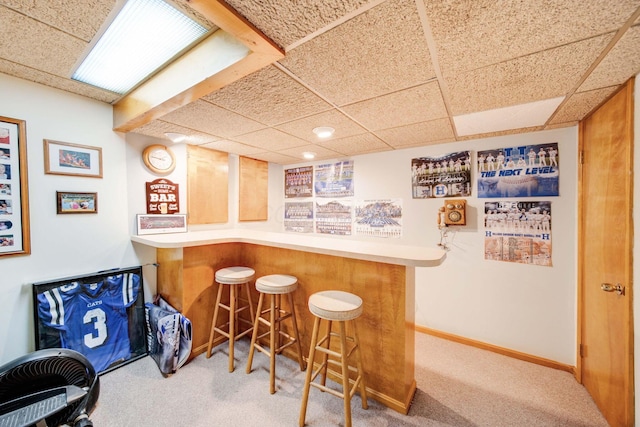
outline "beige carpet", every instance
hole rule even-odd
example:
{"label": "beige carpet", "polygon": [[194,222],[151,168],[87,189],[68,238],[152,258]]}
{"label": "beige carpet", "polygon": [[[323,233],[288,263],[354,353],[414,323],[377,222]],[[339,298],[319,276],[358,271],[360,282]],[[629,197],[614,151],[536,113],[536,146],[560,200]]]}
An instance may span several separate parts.
{"label": "beige carpet", "polygon": [[[418,389],[409,414],[402,415],[370,399],[368,410],[362,410],[359,396],[355,396],[352,403],[353,426],[510,426],[608,426],[585,389],[570,374],[419,333],[416,337],[416,378]],[[281,357],[277,363],[277,393],[269,394],[268,359],[263,353],[255,354],[252,374],[245,374],[248,340],[240,340],[236,346],[236,369],[232,374],[227,371],[228,354],[226,345],[219,346],[209,360],[200,355],[171,377],[164,378],[151,358],[146,357],[101,376],[101,390],[98,404],[91,417],[96,427],[153,426],[297,426],[304,375],[295,361]],[[341,399],[311,388],[306,423],[311,427],[344,425]]]}

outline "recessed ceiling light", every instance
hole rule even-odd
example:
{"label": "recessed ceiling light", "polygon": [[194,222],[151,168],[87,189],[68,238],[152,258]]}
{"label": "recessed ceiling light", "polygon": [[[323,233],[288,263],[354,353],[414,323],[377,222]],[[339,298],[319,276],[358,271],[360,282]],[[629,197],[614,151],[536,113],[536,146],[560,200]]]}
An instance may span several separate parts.
{"label": "recessed ceiling light", "polygon": [[207,29],[203,27],[163,0],[128,0],[106,30],[100,37],[86,57],[73,74],[72,79],[105,89],[123,95],[190,45],[206,35]]}
{"label": "recessed ceiling light", "polygon": [[305,159],[311,159],[315,158],[316,153],[312,152],[303,152],[302,154]]}
{"label": "recessed ceiling light", "polygon": [[166,132],[164,135],[174,143],[176,143],[183,142],[187,137],[188,136],[180,133]]}
{"label": "recessed ceiling light", "polygon": [[322,127],[317,127],[313,129],[313,132],[320,138],[327,138],[331,136],[332,136],[335,131],[335,129],[331,127],[321,126]]}

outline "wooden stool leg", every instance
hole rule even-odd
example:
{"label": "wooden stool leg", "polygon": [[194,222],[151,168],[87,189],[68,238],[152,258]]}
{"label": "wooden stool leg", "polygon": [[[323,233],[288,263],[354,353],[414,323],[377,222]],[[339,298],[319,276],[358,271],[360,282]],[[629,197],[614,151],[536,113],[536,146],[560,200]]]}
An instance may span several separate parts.
{"label": "wooden stool leg", "polygon": [[292,293],[289,293],[288,296],[293,327],[293,332],[296,343],[298,353],[298,357],[301,371],[304,371],[306,366],[302,355],[302,351],[296,317],[295,308],[293,297]]}
{"label": "wooden stool leg", "polygon": [[344,406],[345,427],[351,427],[352,424],[351,419],[351,399],[348,364],[348,350],[347,345],[345,321],[339,321],[341,355],[342,377],[343,375],[342,384],[343,390],[342,390]]}
{"label": "wooden stool leg", "polygon": [[[326,386],[326,382],[328,366],[328,360],[329,356],[327,352],[323,352],[323,358],[322,363],[323,365],[320,384],[323,386]],[[332,320],[327,320],[326,345],[326,349],[330,349],[331,335],[333,324]]]}
{"label": "wooden stool leg", "polygon": [[253,324],[255,320],[255,315],[250,288],[250,281],[243,285],[245,285],[245,289],[247,294],[247,299],[249,307],[250,317],[251,323]]}
{"label": "wooden stool leg", "polygon": [[[270,297],[270,393],[273,394],[275,393],[275,368],[277,342],[276,331],[276,314],[277,304],[276,306],[277,295],[272,294]],[[279,336],[279,332],[277,335]]]}
{"label": "wooden stool leg", "polygon": [[236,311],[236,301],[237,297],[236,292],[236,285],[230,285],[230,293],[229,328],[229,364],[228,368],[229,372],[234,372],[234,348],[236,331],[235,330],[235,322],[237,314]]}
{"label": "wooden stool leg", "polygon": [[359,377],[360,375],[360,391],[363,409],[368,409],[368,406],[364,373],[362,360],[362,356],[359,338],[358,334],[355,319],[351,323],[352,325],[354,340],[356,347],[356,361],[358,372]]}
{"label": "wooden stool leg", "polygon": [[299,427],[303,427],[305,423],[306,413],[310,389],[311,378],[313,371],[316,344],[318,336],[318,332],[321,318],[316,317],[314,321],[314,325],[310,344],[310,348],[305,379],[301,408],[299,419]]}
{"label": "wooden stool leg", "polygon": [[218,315],[219,311],[219,307],[221,300],[223,289],[223,285],[218,284],[218,289],[212,322],[209,341],[207,351],[206,357],[209,358],[211,357],[212,347],[214,339],[215,333],[215,329]]}
{"label": "wooden stool leg", "polygon": [[255,344],[257,340],[260,319],[260,315],[262,308],[264,298],[264,294],[260,292],[259,299],[257,309],[257,314],[255,318],[253,330],[247,365],[246,372],[247,374],[251,372],[254,353],[255,348]]}

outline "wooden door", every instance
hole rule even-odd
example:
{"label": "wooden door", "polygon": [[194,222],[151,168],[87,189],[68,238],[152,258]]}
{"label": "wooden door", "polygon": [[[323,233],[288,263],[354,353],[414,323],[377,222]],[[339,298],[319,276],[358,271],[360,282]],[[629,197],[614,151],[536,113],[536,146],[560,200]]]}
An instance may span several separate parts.
{"label": "wooden door", "polygon": [[[632,272],[632,246],[633,242],[632,201],[633,164],[632,160],[633,122],[633,97],[634,83],[631,79],[619,92],[580,124],[580,144],[581,158],[579,192],[579,340],[578,377],[589,392],[611,426],[630,426],[634,425],[633,376]],[[619,293],[614,288],[619,284],[624,289]]]}

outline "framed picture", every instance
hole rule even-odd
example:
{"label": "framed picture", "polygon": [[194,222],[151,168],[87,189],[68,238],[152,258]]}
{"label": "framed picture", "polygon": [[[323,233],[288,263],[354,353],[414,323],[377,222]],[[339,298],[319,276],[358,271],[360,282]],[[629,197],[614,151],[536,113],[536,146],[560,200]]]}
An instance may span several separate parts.
{"label": "framed picture", "polygon": [[93,192],[56,192],[57,196],[57,214],[96,213],[97,213],[98,206],[97,193]]}
{"label": "framed picture", "polygon": [[26,122],[22,120],[0,116],[0,256],[19,255],[30,254],[30,234],[28,196]]}
{"label": "framed picture", "polygon": [[147,355],[147,349],[142,268],[138,267],[105,270],[84,275],[54,279],[49,281],[34,283],[32,289],[36,350],[48,348],[68,348],[79,352],[88,358],[98,373],[106,372]]}
{"label": "framed picture", "polygon": [[103,178],[102,157],[102,148],[56,141],[44,139],[44,150],[45,174],[66,175],[99,178]]}
{"label": "framed picture", "polygon": [[187,232],[187,225],[186,214],[137,214],[137,225],[138,235],[158,234],[171,233]]}

